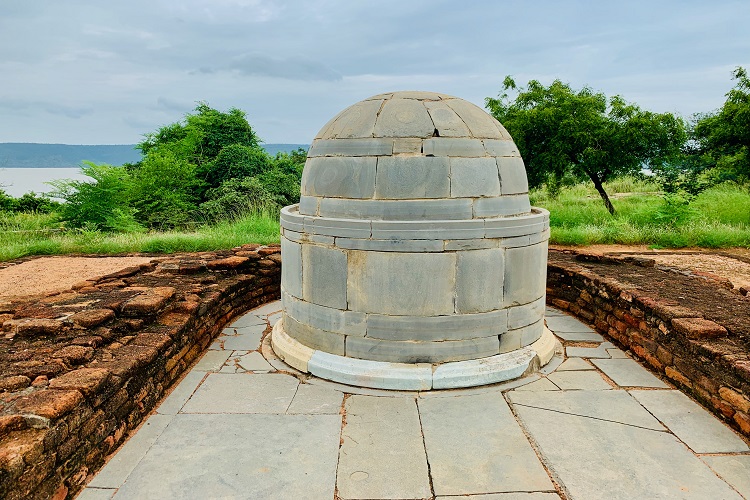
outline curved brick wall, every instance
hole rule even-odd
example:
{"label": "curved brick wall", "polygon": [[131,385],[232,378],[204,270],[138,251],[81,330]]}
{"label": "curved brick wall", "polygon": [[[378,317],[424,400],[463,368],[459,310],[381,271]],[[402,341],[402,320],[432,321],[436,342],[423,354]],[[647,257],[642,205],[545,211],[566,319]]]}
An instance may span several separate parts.
{"label": "curved brick wall", "polygon": [[186,370],[203,352],[231,318],[268,301],[278,299],[280,291],[280,248],[249,245],[227,252],[195,254],[159,260],[145,266],[127,269],[95,281],[79,283],[73,290],[34,301],[0,302],[0,321],[4,327],[0,343],[0,499],[65,498],[74,496],[89,475],[97,470],[132,429],[136,428]]}

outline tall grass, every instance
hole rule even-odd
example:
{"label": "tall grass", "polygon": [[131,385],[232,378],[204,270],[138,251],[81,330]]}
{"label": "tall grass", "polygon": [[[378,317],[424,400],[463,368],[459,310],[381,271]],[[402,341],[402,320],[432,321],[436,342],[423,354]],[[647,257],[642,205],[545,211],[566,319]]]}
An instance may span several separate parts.
{"label": "tall grass", "polygon": [[279,230],[278,215],[269,213],[256,213],[231,221],[227,221],[211,226],[203,226],[193,231],[180,231],[112,234],[93,231],[79,231],[55,232],[59,225],[54,216],[19,214],[11,216],[0,216],[0,260],[10,260],[30,255],[83,254],[116,254],[140,252],[157,253],[191,252],[227,249],[247,243],[269,244],[279,241]]}
{"label": "tall grass", "polygon": [[719,185],[703,192],[688,204],[669,204],[658,192],[658,184],[631,178],[623,178],[604,185],[618,214],[613,217],[607,212],[598,194],[590,183],[585,183],[563,189],[555,200],[543,189],[530,192],[532,204],[550,210],[551,243],[564,245],[617,244],[638,244],[669,248],[692,247],[721,248],[726,247],[750,247],[750,193],[747,188],[730,184]]}

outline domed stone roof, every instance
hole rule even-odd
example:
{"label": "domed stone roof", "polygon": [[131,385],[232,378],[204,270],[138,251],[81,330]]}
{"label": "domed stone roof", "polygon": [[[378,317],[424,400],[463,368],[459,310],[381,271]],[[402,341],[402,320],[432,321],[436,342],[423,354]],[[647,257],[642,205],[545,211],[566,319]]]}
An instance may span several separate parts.
{"label": "domed stone roof", "polygon": [[310,148],[302,179],[300,213],[304,215],[375,220],[466,219],[503,217],[529,213],[528,187],[524,165],[516,146],[503,126],[480,108],[462,99],[439,93],[404,91],[377,95],[354,104],[337,115],[320,130]]}

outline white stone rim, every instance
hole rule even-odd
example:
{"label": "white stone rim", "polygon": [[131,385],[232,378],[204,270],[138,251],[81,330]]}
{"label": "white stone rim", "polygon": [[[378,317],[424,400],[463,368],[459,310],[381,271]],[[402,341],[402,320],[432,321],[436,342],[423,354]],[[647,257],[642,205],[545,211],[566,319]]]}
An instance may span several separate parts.
{"label": "white stone rim", "polygon": [[[412,364],[364,360],[331,354],[308,347],[288,335],[284,330],[281,319],[275,323],[271,333],[271,345],[276,355],[286,363],[296,369],[333,382],[367,388],[406,391],[421,391],[433,389],[456,389],[495,384],[519,378],[541,368],[554,357],[557,342],[551,331],[545,327],[541,337],[531,345],[517,350],[481,359],[451,362],[432,365],[422,363]],[[330,367],[337,365],[346,367],[346,374]]]}

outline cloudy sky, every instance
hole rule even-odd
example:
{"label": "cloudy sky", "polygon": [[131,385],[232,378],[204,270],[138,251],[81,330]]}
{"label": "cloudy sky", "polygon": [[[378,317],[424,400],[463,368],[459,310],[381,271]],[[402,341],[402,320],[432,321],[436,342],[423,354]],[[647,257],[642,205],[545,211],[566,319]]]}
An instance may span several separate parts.
{"label": "cloudy sky", "polygon": [[730,71],[737,66],[750,67],[749,1],[560,1],[380,0],[376,2],[337,0],[132,0],[116,2],[69,0],[0,0],[0,142],[36,142],[82,144],[117,144],[138,142],[143,134],[180,118],[202,100],[219,109],[237,107],[247,112],[250,123],[267,143],[308,143],[320,127],[339,110],[373,94],[395,90],[428,90],[456,95],[483,106],[484,97],[498,95],[504,75],[511,75],[520,83],[536,78],[546,84],[558,78],[577,88],[586,85],[609,94],[619,94],[647,109],[689,115],[718,108],[732,84]]}

